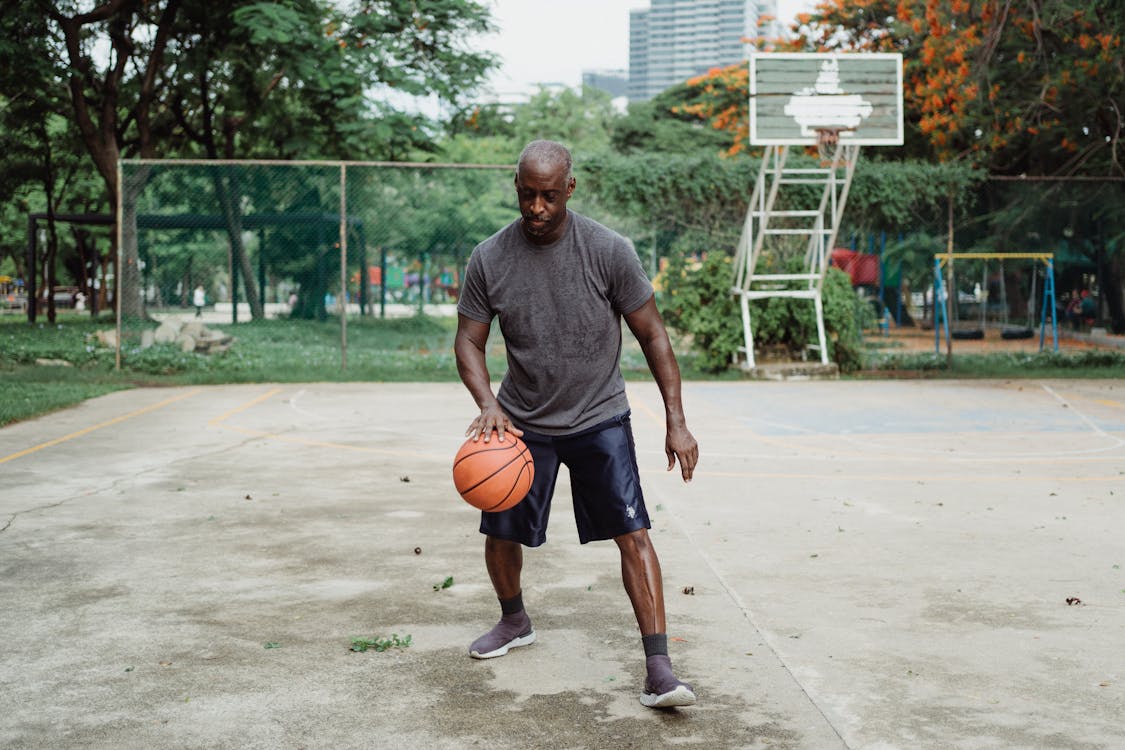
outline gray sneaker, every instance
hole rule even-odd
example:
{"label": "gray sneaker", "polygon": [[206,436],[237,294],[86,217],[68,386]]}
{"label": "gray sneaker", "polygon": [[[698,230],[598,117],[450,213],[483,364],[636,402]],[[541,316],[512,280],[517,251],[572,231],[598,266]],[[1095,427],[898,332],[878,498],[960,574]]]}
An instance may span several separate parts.
{"label": "gray sneaker", "polygon": [[499,623],[487,633],[473,642],[470,647],[470,656],[477,659],[486,659],[498,657],[505,655],[513,648],[529,645],[535,641],[536,636],[528,618],[523,629],[515,630],[503,622]]}
{"label": "gray sneaker", "polygon": [[648,685],[640,697],[641,705],[652,708],[668,708],[693,705],[696,701],[696,696],[690,685],[683,683],[678,683],[674,688],[662,693],[651,692]]}

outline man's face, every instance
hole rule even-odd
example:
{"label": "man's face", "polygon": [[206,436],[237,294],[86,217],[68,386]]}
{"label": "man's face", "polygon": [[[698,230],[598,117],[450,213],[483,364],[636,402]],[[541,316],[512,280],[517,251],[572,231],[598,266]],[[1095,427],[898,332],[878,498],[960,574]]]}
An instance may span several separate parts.
{"label": "man's face", "polygon": [[532,161],[521,165],[514,180],[522,219],[522,229],[528,240],[535,244],[545,245],[553,243],[560,238],[566,222],[566,204],[576,185],[574,178],[567,178],[565,166],[558,164]]}

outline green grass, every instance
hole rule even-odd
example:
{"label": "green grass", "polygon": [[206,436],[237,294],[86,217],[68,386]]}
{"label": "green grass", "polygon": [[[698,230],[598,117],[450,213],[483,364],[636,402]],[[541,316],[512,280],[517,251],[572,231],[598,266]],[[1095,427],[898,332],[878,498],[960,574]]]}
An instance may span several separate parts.
{"label": "green grass", "polygon": [[1036,379],[1089,378],[1125,378],[1125,351],[1111,350],[1086,350],[1074,353],[1039,352],[1027,353],[955,354],[950,362],[945,353],[890,353],[886,350],[866,352],[865,368],[857,377],[873,378],[910,376],[931,378]]}
{"label": "green grass", "polygon": [[[265,382],[456,382],[458,378],[452,350],[456,319],[420,316],[411,318],[348,320],[347,368],[342,366],[340,325],[338,319],[324,322],[275,320],[229,326],[210,326],[235,335],[235,342],[229,352],[213,355],[186,353],[171,345],[140,349],[140,327],[124,332],[121,370],[115,369],[115,351],[99,344],[94,332],[114,329],[113,320],[61,315],[56,324],[38,323],[32,326],[19,319],[0,320],[0,381],[4,384],[0,403],[0,425],[40,415],[110,391],[140,386],[165,386]],[[493,373],[504,372],[503,347],[498,345],[489,349],[489,365]],[[490,342],[498,344],[500,336],[495,334]]]}
{"label": "green grass", "polygon": [[[234,383],[359,382],[459,382],[452,350],[457,320],[424,316],[390,319],[348,319],[347,367],[342,367],[340,321],[275,320],[213,327],[235,335],[235,343],[227,353],[212,355],[185,353],[172,345],[140,349],[140,326],[125,332],[121,370],[115,369],[115,351],[99,344],[94,332],[113,329],[113,320],[63,313],[56,324],[40,323],[30,325],[20,318],[0,319],[0,425],[35,417],[116,390],[142,386],[174,386]],[[944,355],[909,353],[879,345],[866,350],[864,370],[848,377],[1007,378],[1125,377],[1125,352],[1092,350],[1074,354],[1023,354],[955,355],[951,367]],[[738,380],[746,376],[735,367],[717,376],[700,371],[689,346],[672,335],[684,380]],[[622,356],[622,372],[628,381],[652,380],[641,349],[626,331]],[[497,386],[506,368],[500,333],[494,329],[489,341],[488,367]]]}

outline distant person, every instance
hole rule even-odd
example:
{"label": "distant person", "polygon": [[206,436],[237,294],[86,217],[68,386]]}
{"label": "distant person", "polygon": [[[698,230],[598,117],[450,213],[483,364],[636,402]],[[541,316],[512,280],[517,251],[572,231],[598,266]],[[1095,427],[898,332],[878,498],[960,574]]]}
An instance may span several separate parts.
{"label": "distant person", "polygon": [[1087,290],[1082,291],[1080,306],[1080,315],[1083,323],[1088,326],[1092,326],[1096,320],[1097,312],[1097,302],[1095,297]]}
{"label": "distant person", "polygon": [[193,304],[196,310],[195,317],[201,317],[203,309],[206,303],[206,294],[203,286],[198,284],[193,293]]}
{"label": "distant person", "polygon": [[[478,660],[503,656],[513,648],[532,644],[537,637],[522,598],[521,574],[524,549],[543,545],[558,471],[564,463],[570,472],[573,504],[580,543],[613,539],[619,548],[623,582],[639,627],[648,673],[640,700],[646,707],[661,708],[690,705],[697,699],[692,687],[674,676],[668,651],[661,566],[647,530],[651,527],[642,492],[621,365],[622,317],[640,344],[664,401],[667,470],[679,463],[683,481],[690,481],[698,459],[698,446],[687,426],[682,407],[680,371],[656,305],[652,286],[630,241],[615,232],[566,208],[575,187],[570,152],[560,143],[534,140],[520,155],[514,181],[521,216],[475,248],[469,260],[458,306],[458,327],[454,347],[459,375],[481,411],[465,432],[475,439],[505,439],[505,432],[523,437],[535,461],[534,482],[525,500],[507,511],[481,514],[480,530],[485,536],[485,563],[502,611],[499,623],[469,646],[470,655]],[[507,353],[508,371],[494,396],[485,356],[491,321],[498,317]]]}

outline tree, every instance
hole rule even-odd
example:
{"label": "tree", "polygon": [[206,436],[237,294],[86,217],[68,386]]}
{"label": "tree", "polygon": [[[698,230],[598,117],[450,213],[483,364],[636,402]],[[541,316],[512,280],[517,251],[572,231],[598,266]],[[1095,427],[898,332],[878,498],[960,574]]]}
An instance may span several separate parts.
{"label": "tree", "polygon": [[1125,133],[1125,67],[1122,49],[1125,16],[1105,3],[1092,0],[955,0],[946,4],[921,0],[831,0],[821,3],[815,14],[801,18],[799,44],[806,49],[902,52],[905,62],[904,81],[908,116],[938,158],[945,160],[966,158],[1001,174],[1125,174],[1122,138]]}
{"label": "tree", "polygon": [[730,139],[728,135],[712,127],[699,116],[678,111],[683,96],[681,87],[674,87],[648,101],[630,103],[627,115],[614,122],[611,132],[611,143],[615,151],[622,154],[646,152],[655,152],[675,154],[717,153],[730,149]]}
{"label": "tree", "polygon": [[[421,3],[392,0],[363,0],[346,8],[328,0],[237,1],[218,5],[200,0],[108,0],[83,13],[74,2],[37,0],[51,23],[48,51],[66,68],[73,115],[89,154],[105,182],[112,208],[116,208],[116,164],[120,156],[203,155],[211,158],[320,156],[397,158],[432,141],[426,123],[393,103],[395,91],[407,96],[427,94],[455,101],[473,89],[493,63],[489,55],[470,49],[467,38],[488,28],[488,11],[475,0]],[[125,288],[138,289],[135,229],[128,219],[123,227]],[[237,211],[228,210],[234,261],[245,267]],[[237,206],[238,186],[216,185],[230,208]],[[122,300],[123,315],[139,316],[143,309],[139,299]],[[125,188],[138,191],[145,182],[141,171]],[[252,274],[244,273],[249,298],[254,300]]]}
{"label": "tree", "polygon": [[[20,60],[20,65],[7,65],[0,69],[0,88],[4,93],[0,108],[0,203],[5,204],[5,223],[9,228],[2,241],[17,270],[35,274],[41,281],[36,295],[45,300],[47,319],[54,323],[56,314],[53,290],[58,282],[57,274],[60,249],[59,229],[55,216],[68,210],[80,212],[96,207],[96,198],[92,196],[85,174],[88,170],[78,154],[81,146],[65,115],[67,111],[65,99],[55,85],[60,73],[48,53],[47,24],[41,13],[25,4],[14,4],[0,13],[0,57],[11,61]],[[46,242],[41,246],[42,256],[33,260],[37,269],[26,269],[23,262],[28,213],[46,213]],[[81,252],[78,257],[65,256],[76,280],[88,291],[87,278],[89,259]],[[86,235],[80,229],[75,235],[80,241],[79,250],[87,250]]]}

